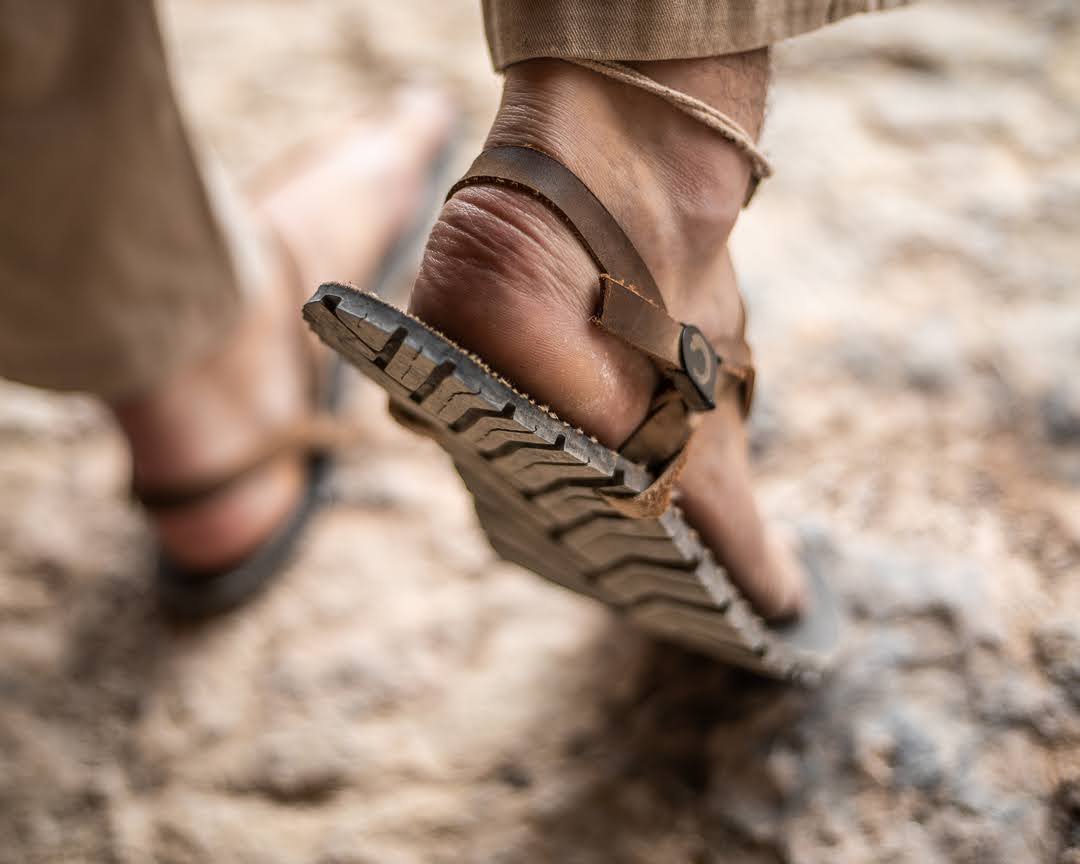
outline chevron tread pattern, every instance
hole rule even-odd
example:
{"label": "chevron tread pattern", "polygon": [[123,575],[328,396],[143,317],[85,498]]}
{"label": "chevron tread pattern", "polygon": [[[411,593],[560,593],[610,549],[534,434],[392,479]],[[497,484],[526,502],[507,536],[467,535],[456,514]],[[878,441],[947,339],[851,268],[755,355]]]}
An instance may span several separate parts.
{"label": "chevron tread pattern", "polygon": [[758,617],[674,506],[658,518],[632,519],[612,507],[609,496],[633,496],[651,483],[648,473],[562,421],[515,390],[480,361],[419,321],[372,295],[347,285],[327,284],[304,307],[305,318],[320,337],[390,395],[397,413],[407,415],[410,427],[420,426],[448,451],[475,501],[480,524],[499,555],[566,587],[605,602],[646,631],[771,677],[813,684],[825,670],[822,657],[784,642]]}

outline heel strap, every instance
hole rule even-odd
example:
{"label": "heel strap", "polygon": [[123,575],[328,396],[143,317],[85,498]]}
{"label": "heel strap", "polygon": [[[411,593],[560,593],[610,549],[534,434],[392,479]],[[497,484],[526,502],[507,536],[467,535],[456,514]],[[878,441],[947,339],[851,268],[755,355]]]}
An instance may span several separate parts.
{"label": "heel strap", "polygon": [[527,146],[502,146],[484,150],[475,160],[467,172],[448,192],[447,201],[464,188],[479,185],[505,186],[531,195],[539,200],[561,219],[581,243],[601,272],[614,275],[619,280],[634,286],[637,291],[662,310],[666,308],[662,294],[646,264],[617,221],[583,181],[559,161],[538,149]]}
{"label": "heel strap", "polygon": [[[676,321],[667,311],[663,296],[645,262],[612,214],[573,172],[550,155],[530,146],[502,146],[485,150],[447,195],[447,201],[462,189],[479,185],[503,186],[530,194],[554,212],[577,237],[600,270],[600,303],[593,320],[600,326],[650,358],[664,381],[646,418],[625,445],[639,460],[652,465],[669,461],[690,436],[692,415],[714,409],[720,388],[739,387],[744,415],[749,411],[753,393],[754,375],[750,349],[741,328],[737,336],[711,344],[696,326]],[[670,406],[672,390],[682,407],[678,412]]]}
{"label": "heel strap", "polygon": [[[357,441],[360,430],[334,415],[341,394],[343,366],[336,354],[326,357],[310,343],[307,329],[298,325],[295,329],[296,351],[309,362],[307,394],[314,414],[277,430],[266,432],[257,446],[211,474],[168,485],[149,484],[136,477],[132,478],[130,494],[149,514],[160,516],[181,511],[202,504],[230,488],[234,488],[276,459],[291,454],[302,454],[314,462]],[[302,274],[293,253],[273,223],[267,221],[264,228],[286,274],[285,283],[291,291],[303,284]]]}

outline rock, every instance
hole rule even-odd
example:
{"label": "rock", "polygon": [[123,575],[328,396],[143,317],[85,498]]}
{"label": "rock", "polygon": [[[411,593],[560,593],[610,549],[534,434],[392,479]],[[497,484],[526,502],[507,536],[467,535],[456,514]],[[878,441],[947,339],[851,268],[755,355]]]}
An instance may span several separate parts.
{"label": "rock", "polygon": [[1062,695],[1018,672],[1009,673],[1000,681],[987,681],[983,675],[976,678],[977,710],[986,723],[998,725],[1017,725],[1026,727],[1047,741],[1061,744],[1080,739],[1080,714],[1073,709]]}
{"label": "rock", "polygon": [[927,394],[937,396],[945,394],[963,378],[966,370],[963,358],[957,344],[958,335],[941,322],[930,320],[906,334],[901,349],[903,374],[905,382],[912,388]]}
{"label": "rock", "polygon": [[842,368],[856,380],[864,384],[885,384],[896,376],[895,352],[881,335],[859,332],[851,332],[843,335],[837,342],[834,348],[834,354]]}
{"label": "rock", "polygon": [[864,545],[861,549],[852,549],[842,578],[855,614],[879,621],[922,616],[938,620],[971,643],[994,644],[1001,640],[1003,630],[999,613],[990,602],[986,574],[962,564],[917,557],[899,550]]}
{"label": "rock", "polygon": [[6,439],[30,437],[73,440],[90,432],[100,430],[105,424],[104,412],[95,402],[84,396],[61,397],[31,388],[0,380],[0,443]]}
{"label": "rock", "polygon": [[895,716],[893,727],[893,778],[894,788],[910,787],[924,791],[931,791],[942,783],[945,773],[938,744],[927,726],[901,713]]}
{"label": "rock", "polygon": [[1040,406],[1045,433],[1052,442],[1059,445],[1074,445],[1080,443],[1080,377],[1072,375],[1053,386],[1044,396]]}
{"label": "rock", "polygon": [[941,813],[936,826],[940,838],[939,842],[951,864],[1008,864],[1023,859],[1011,858],[1005,850],[1005,837],[986,824],[954,812]]}
{"label": "rock", "polygon": [[748,423],[749,443],[752,457],[758,460],[762,459],[783,443],[785,432],[785,419],[771,389],[758,385],[755,389],[754,402]]}
{"label": "rock", "polygon": [[282,802],[312,804],[326,801],[347,783],[349,768],[356,768],[356,759],[328,729],[327,724],[310,723],[280,730],[264,737],[253,753],[253,762],[251,774],[235,786]]}
{"label": "rock", "polygon": [[508,787],[515,790],[521,790],[529,788],[533,782],[530,772],[521,764],[511,761],[506,761],[496,767],[496,778]]}
{"label": "rock", "polygon": [[1080,860],[1080,779],[1063,781],[1054,794],[1052,822],[1061,850],[1059,861],[1072,864],[1073,860]]}
{"label": "rock", "polygon": [[1037,658],[1047,676],[1061,687],[1075,707],[1080,708],[1080,622],[1075,618],[1046,623],[1038,628],[1033,637],[1034,646]]}

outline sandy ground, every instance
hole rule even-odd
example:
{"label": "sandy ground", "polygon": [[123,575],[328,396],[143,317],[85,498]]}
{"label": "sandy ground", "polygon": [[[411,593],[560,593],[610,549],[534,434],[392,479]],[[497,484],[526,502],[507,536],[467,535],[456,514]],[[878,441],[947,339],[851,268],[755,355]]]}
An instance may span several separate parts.
{"label": "sandy ground", "polygon": [[[127,497],[122,444],[92,401],[0,387],[0,862],[412,864],[418,862],[608,862],[1078,864],[1080,855],[1080,7],[1068,0],[937,3],[844,25],[781,49],[766,144],[781,169],[743,219],[735,241],[762,369],[753,438],[766,510],[808,534],[853,617],[844,660],[823,688],[810,694],[756,681],[637,635],[600,609],[493,558],[442,452],[390,425],[370,390],[356,382],[353,408],[369,432],[340,470],[337,502],[322,515],[286,579],[244,613],[196,630],[171,630],[156,617],[149,588],[150,537]],[[170,0],[165,6],[193,127],[238,177],[300,136],[378,102],[389,83],[411,74],[444,80],[463,104],[466,161],[498,98],[473,4],[419,1]]]}

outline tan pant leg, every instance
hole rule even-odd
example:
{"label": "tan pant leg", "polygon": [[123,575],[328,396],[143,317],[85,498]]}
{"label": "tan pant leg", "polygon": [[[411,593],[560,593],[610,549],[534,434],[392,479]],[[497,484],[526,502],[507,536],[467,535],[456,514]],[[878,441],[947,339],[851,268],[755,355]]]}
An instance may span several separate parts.
{"label": "tan pant leg", "polygon": [[229,250],[177,110],[153,5],[147,0],[0,0],[0,375],[45,388],[86,390],[111,399],[137,394],[204,349],[233,323],[240,293]]}
{"label": "tan pant leg", "polygon": [[482,0],[487,38],[494,65],[500,70],[515,62],[540,57],[569,57],[581,59],[639,61],[715,56],[759,48],[816,29],[852,14],[904,5],[908,0]]}

